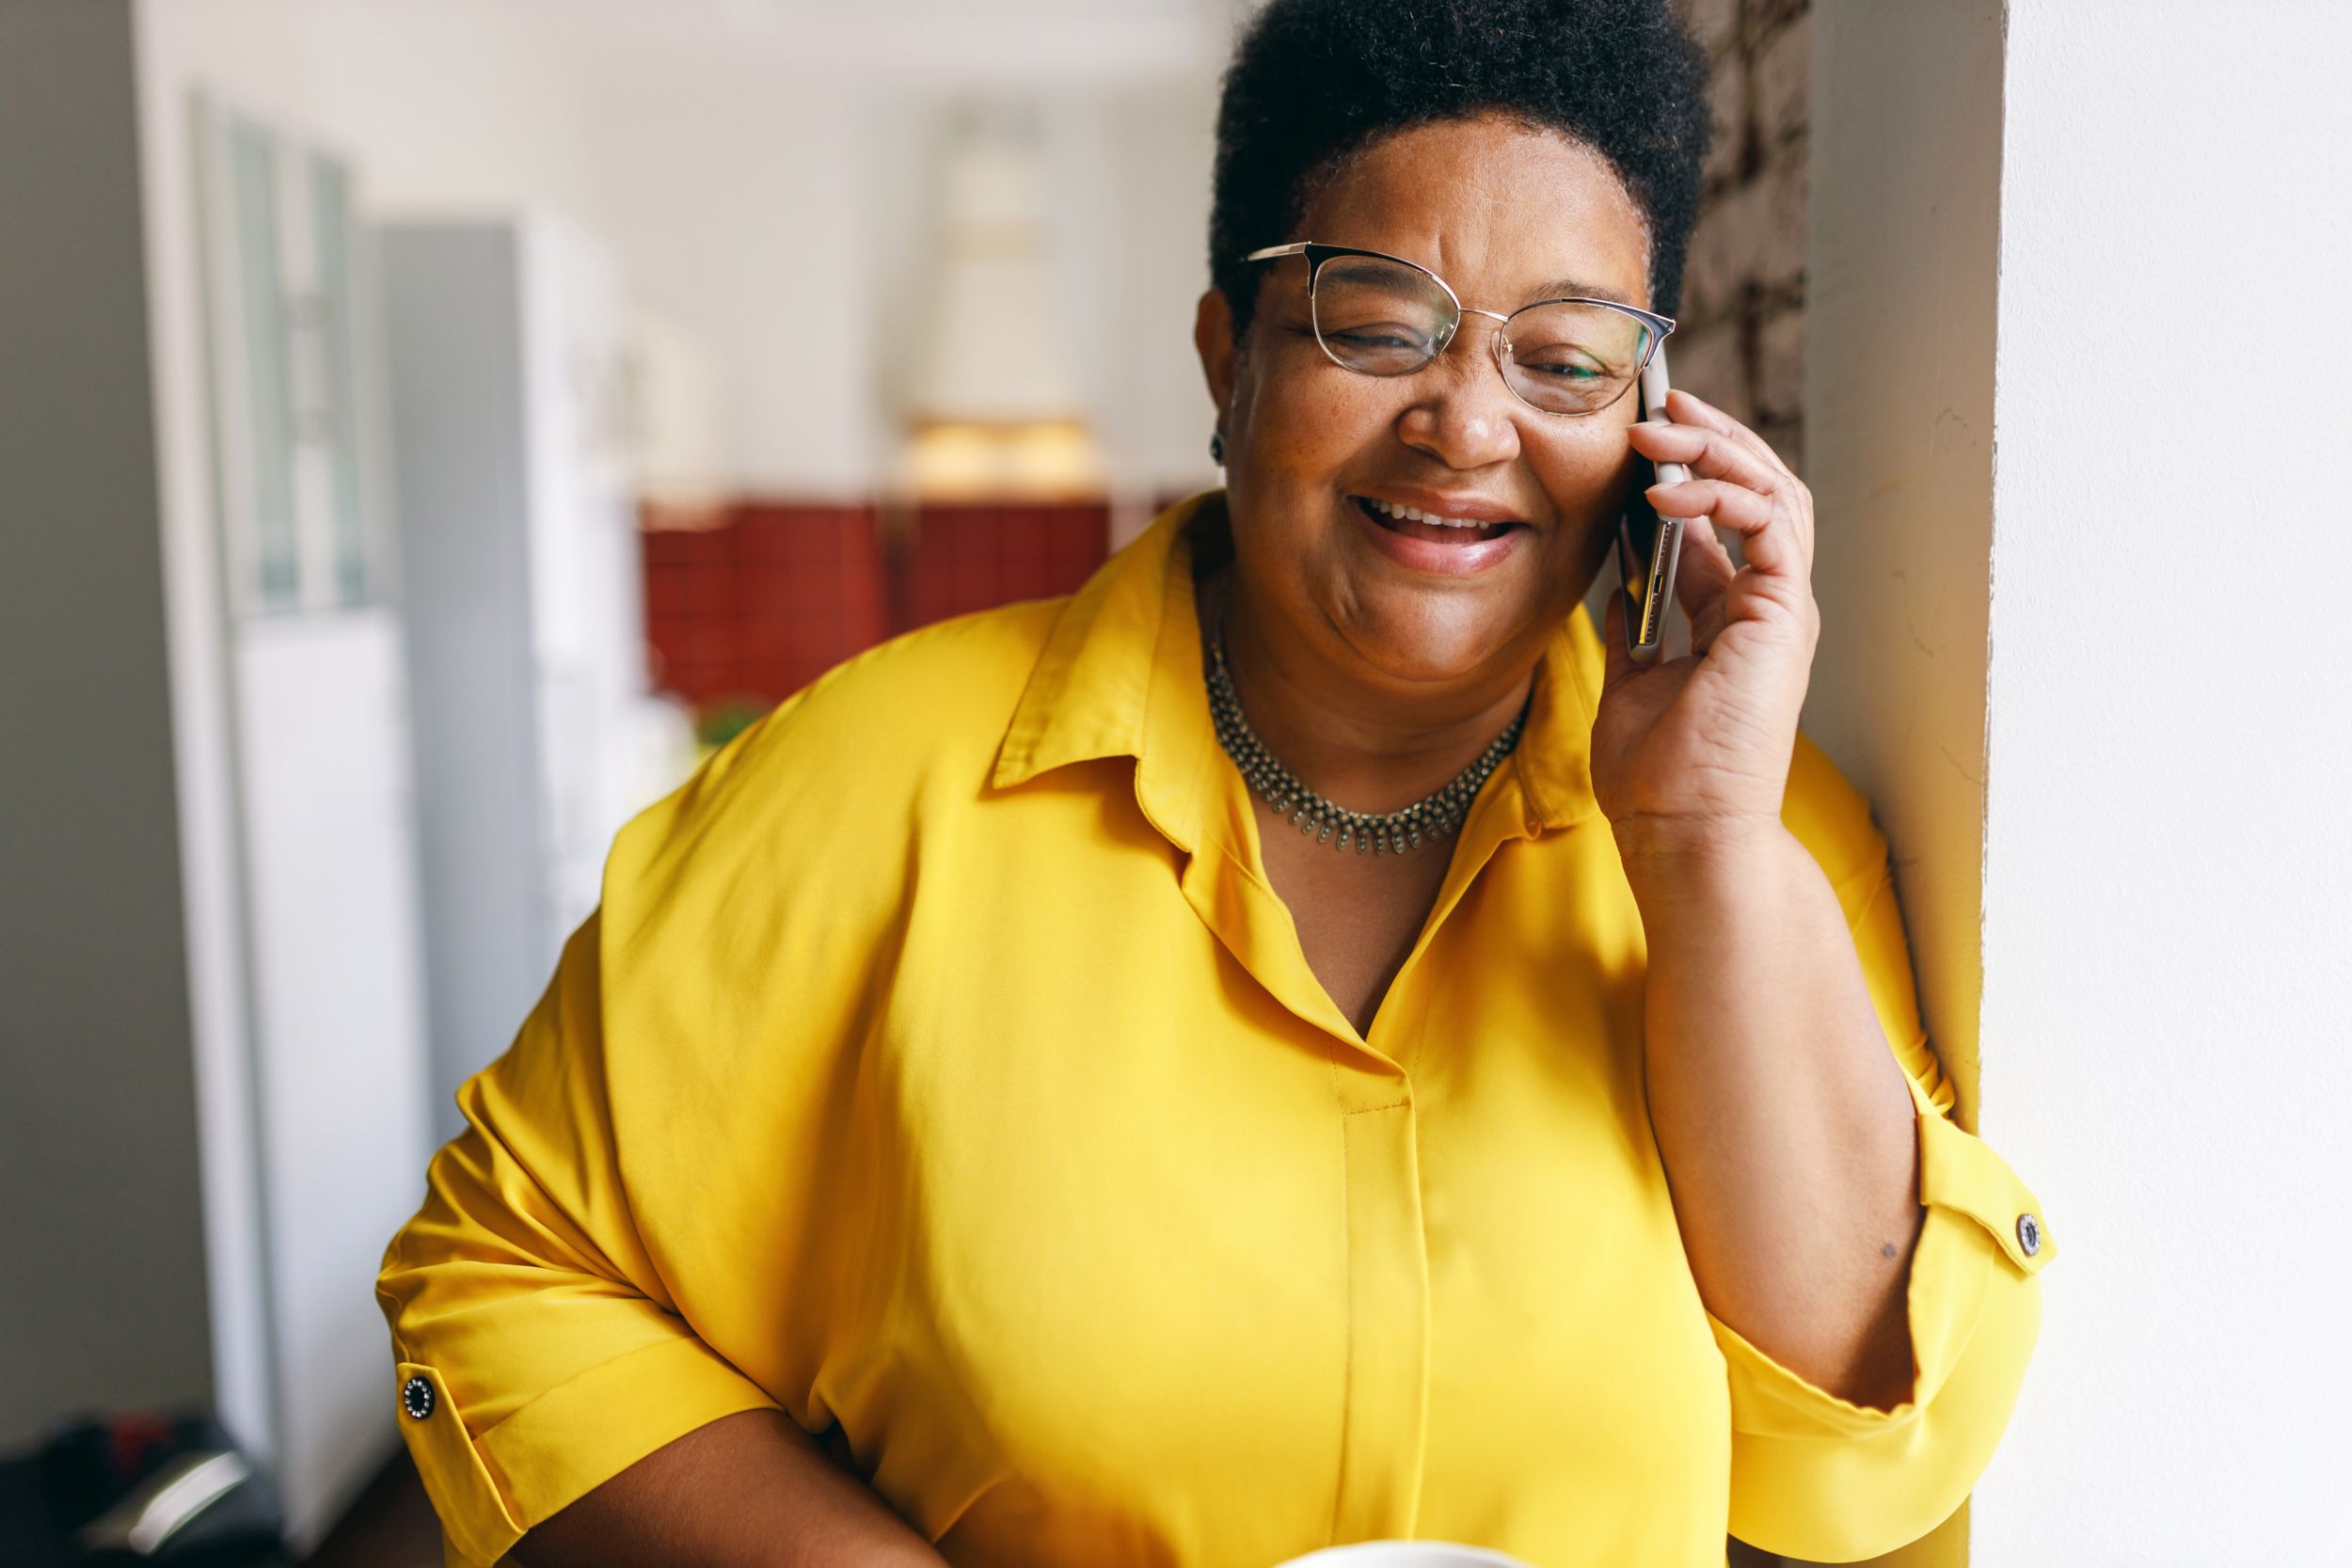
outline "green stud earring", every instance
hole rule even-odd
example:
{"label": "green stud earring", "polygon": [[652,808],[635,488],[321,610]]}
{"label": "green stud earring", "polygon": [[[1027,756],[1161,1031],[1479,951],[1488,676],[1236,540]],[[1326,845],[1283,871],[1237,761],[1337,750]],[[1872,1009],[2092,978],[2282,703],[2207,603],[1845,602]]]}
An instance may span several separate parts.
{"label": "green stud earring", "polygon": [[1222,431],[1214,431],[1208,446],[1213,462],[1221,467],[1224,464],[1225,459],[1224,449],[1224,438]]}

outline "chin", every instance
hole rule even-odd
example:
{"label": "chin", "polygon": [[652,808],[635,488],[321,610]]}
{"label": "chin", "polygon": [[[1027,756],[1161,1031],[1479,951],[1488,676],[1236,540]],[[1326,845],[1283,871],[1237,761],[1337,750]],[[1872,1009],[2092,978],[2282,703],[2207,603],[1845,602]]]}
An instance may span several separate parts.
{"label": "chin", "polygon": [[1357,602],[1363,612],[1351,629],[1351,640],[1366,659],[1398,681],[1435,684],[1465,680],[1489,671],[1524,641],[1534,623],[1527,605],[1516,595],[1415,588],[1399,593],[1390,584],[1385,592],[1365,595]]}

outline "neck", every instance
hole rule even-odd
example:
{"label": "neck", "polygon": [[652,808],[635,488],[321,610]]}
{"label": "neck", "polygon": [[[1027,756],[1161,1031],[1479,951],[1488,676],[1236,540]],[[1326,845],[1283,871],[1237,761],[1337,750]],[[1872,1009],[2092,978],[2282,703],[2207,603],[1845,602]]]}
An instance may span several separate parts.
{"label": "neck", "polygon": [[1265,636],[1230,563],[1199,584],[1197,601],[1204,645],[1216,635],[1221,610],[1227,664],[1250,727],[1279,762],[1311,789],[1343,807],[1376,815],[1399,810],[1441,788],[1476,760],[1522,709],[1533,683],[1534,664],[1485,679],[1422,690],[1384,689],[1277,636]]}

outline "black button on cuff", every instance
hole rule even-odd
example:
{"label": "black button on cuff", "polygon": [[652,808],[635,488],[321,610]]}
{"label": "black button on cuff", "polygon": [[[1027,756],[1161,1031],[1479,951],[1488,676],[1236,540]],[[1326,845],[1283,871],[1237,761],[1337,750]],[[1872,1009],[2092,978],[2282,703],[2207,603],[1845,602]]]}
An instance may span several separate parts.
{"label": "black button on cuff", "polygon": [[2021,1250],[2028,1257],[2036,1256],[2041,1248],[2042,1238],[2042,1227],[2033,1213],[2026,1212],[2019,1216],[2016,1223],[2016,1232]]}
{"label": "black button on cuff", "polygon": [[434,1387],[430,1381],[421,1375],[412,1375],[404,1385],[401,1397],[404,1410],[410,1418],[421,1420],[429,1418],[435,1408],[436,1397]]}

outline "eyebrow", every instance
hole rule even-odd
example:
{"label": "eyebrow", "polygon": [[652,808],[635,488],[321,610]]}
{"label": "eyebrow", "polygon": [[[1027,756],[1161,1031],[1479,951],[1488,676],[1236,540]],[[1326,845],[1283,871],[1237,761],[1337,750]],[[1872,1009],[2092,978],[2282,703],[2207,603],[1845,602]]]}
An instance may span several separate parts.
{"label": "eyebrow", "polygon": [[1581,297],[1597,299],[1641,309],[1640,303],[1622,291],[1607,285],[1571,277],[1557,279],[1540,285],[1529,294],[1527,303],[1534,303],[1565,297]]}
{"label": "eyebrow", "polygon": [[[1521,306],[1569,297],[1592,298],[1640,309],[1647,309],[1626,293],[1612,286],[1572,277],[1557,278],[1540,285],[1529,293]],[[1341,249],[1364,248],[1376,255],[1395,255],[1370,247],[1357,247],[1342,245]],[[1426,266],[1407,257],[1394,256],[1411,264]]]}

